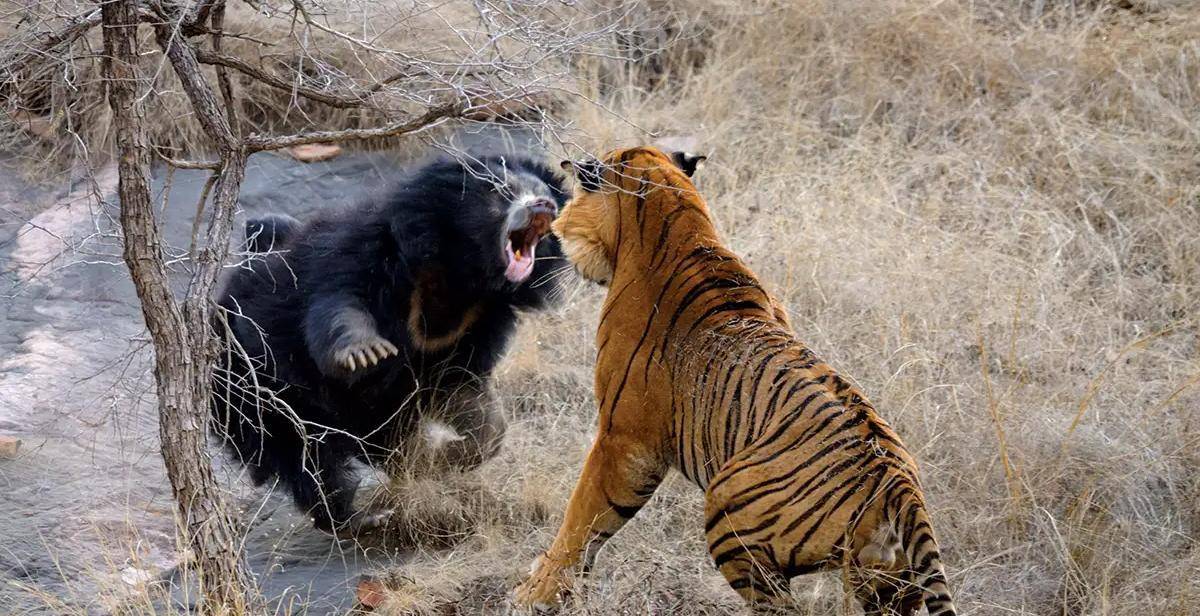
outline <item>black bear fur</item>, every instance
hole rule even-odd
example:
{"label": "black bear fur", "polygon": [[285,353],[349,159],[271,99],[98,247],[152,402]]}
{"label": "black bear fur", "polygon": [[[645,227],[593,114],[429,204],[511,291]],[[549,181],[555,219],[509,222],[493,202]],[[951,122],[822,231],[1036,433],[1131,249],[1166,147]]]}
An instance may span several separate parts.
{"label": "black bear fur", "polygon": [[488,156],[464,162],[453,159],[435,161],[373,198],[342,211],[323,211],[304,224],[284,215],[271,214],[250,221],[245,225],[250,258],[232,270],[216,300],[223,309],[215,325],[225,345],[214,375],[213,429],[259,485],[277,478],[319,528],[330,531],[362,521],[351,505],[357,487],[353,459],[380,467],[417,428],[421,409],[448,403],[447,422],[471,443],[459,444],[458,467],[471,468],[496,453],[505,430],[487,381],[515,330],[519,311],[542,308],[555,297],[564,261],[557,241],[548,231],[546,216],[537,219],[539,236],[531,272],[518,283],[507,275],[514,258],[505,241],[522,242],[524,230],[508,235],[522,221],[532,226],[531,213],[550,207],[549,219],[568,198],[561,178],[544,165],[527,158]]}

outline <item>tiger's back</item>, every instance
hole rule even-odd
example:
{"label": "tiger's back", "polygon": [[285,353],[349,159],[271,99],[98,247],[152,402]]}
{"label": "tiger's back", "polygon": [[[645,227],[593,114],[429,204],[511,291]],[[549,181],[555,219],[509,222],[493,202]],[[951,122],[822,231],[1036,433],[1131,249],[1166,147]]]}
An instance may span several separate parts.
{"label": "tiger's back", "polygon": [[[850,564],[861,570],[854,585],[863,604],[913,609],[921,602],[920,584],[936,588],[931,614],[952,614],[939,563],[926,562],[927,575],[907,575],[906,584],[887,583],[870,573],[900,574],[937,551],[928,528],[914,462],[896,434],[860,391],[800,342],[775,309],[774,301],[740,260],[721,247],[707,247],[703,250],[681,251],[677,261],[665,260],[657,269],[670,273],[660,285],[669,290],[651,304],[640,300],[645,293],[618,296],[605,314],[641,312],[647,334],[641,344],[603,344],[609,338],[630,338],[630,319],[606,319],[601,322],[598,367],[625,366],[624,370],[597,370],[598,391],[609,391],[608,383],[624,382],[622,396],[655,401],[663,381],[669,383],[670,399],[656,404],[670,409],[670,424],[665,433],[671,465],[707,492],[706,531],[712,556],[733,587],[754,602],[786,600],[786,581],[799,574]],[[901,536],[917,540],[910,550],[901,550]],[[641,367],[641,373],[629,377],[630,367]]]}

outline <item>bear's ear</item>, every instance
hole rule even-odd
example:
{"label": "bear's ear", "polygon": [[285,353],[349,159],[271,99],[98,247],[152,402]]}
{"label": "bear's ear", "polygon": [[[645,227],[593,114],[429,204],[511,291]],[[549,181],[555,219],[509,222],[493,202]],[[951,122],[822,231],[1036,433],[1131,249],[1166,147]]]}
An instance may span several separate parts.
{"label": "bear's ear", "polygon": [[583,189],[588,192],[599,192],[602,181],[602,167],[601,162],[593,158],[589,158],[579,161],[564,160],[560,163],[560,167],[564,170],[572,173]]}
{"label": "bear's ear", "polygon": [[699,164],[708,158],[704,155],[695,155],[682,151],[676,151],[671,156],[674,162],[688,177],[692,177]]}

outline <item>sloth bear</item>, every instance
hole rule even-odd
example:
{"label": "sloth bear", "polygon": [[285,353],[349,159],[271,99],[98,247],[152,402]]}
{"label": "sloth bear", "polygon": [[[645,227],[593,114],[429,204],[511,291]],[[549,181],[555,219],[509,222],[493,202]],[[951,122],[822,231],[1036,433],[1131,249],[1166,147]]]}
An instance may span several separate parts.
{"label": "sloth bear", "polygon": [[414,441],[420,419],[433,419],[444,442],[437,459],[457,469],[471,469],[497,453],[506,428],[488,379],[515,329],[518,311],[544,307],[557,293],[563,253],[548,228],[567,197],[561,178],[547,167],[524,157],[491,157],[433,162],[383,193],[343,212],[322,212],[306,223],[275,213],[246,223],[250,261],[234,269],[216,299],[222,309],[215,325],[225,344],[213,378],[213,428],[258,485],[276,478],[322,531],[364,530],[382,523],[387,515],[352,511],[357,484],[354,459],[384,469]]}

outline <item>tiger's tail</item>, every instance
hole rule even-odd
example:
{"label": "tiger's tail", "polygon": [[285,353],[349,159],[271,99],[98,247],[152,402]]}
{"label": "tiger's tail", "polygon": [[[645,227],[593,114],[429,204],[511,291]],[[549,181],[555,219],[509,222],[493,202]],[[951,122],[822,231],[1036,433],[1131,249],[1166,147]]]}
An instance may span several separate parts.
{"label": "tiger's tail", "polygon": [[922,499],[912,492],[906,492],[895,517],[899,539],[908,561],[913,581],[922,591],[924,604],[930,616],[955,616],[956,612],[930,519]]}

